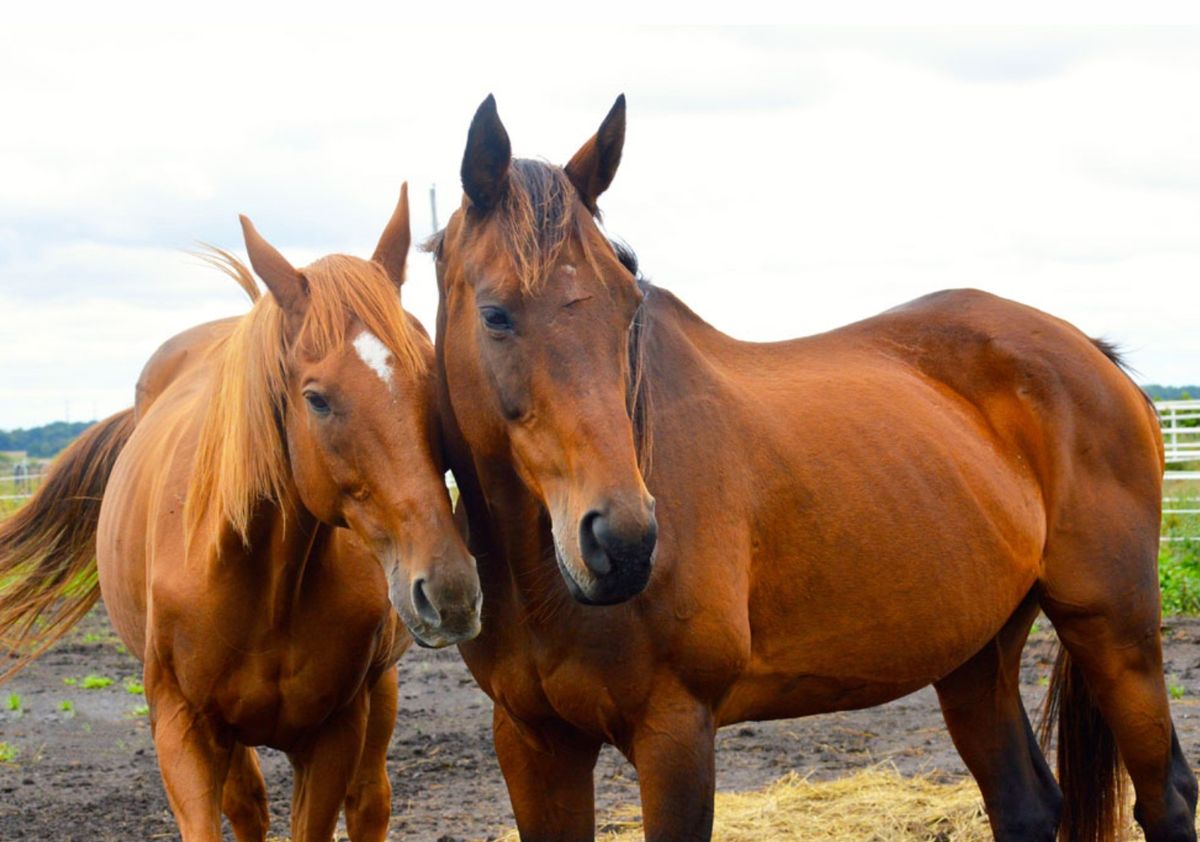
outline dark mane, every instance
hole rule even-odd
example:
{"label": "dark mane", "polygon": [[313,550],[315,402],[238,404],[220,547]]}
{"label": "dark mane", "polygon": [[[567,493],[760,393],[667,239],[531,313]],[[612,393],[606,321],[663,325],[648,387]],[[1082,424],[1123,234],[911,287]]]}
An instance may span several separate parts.
{"label": "dark mane", "polygon": [[641,286],[646,281],[640,273],[639,260],[632,247],[622,240],[611,238],[608,239],[619,261]]}
{"label": "dark mane", "polygon": [[1091,340],[1094,346],[1099,350],[1112,362],[1129,375],[1135,373],[1123,357],[1123,350],[1118,343],[1102,338],[1092,338]]}
{"label": "dark mane", "polygon": [[541,161],[529,159],[513,159],[507,177],[508,185],[500,204],[489,212],[499,226],[505,241],[505,251],[512,261],[523,288],[530,291],[543,282],[572,232],[582,233],[581,226],[587,214],[575,200],[575,189],[562,169]]}
{"label": "dark mane", "polygon": [[1092,344],[1108,359],[1122,371],[1151,407],[1155,407],[1153,399],[1136,382],[1135,377],[1137,373],[1124,358],[1124,352],[1118,343],[1102,338],[1091,338]]}
{"label": "dark mane", "polygon": [[627,395],[627,410],[633,425],[634,441],[640,470],[644,479],[648,479],[652,465],[651,454],[651,392],[649,379],[646,375],[648,367],[647,361],[649,334],[652,326],[649,303],[656,290],[652,283],[641,274],[637,255],[625,241],[610,238],[610,243],[620,262],[633,277],[643,297],[634,317],[629,334],[628,353],[630,371],[629,389]]}

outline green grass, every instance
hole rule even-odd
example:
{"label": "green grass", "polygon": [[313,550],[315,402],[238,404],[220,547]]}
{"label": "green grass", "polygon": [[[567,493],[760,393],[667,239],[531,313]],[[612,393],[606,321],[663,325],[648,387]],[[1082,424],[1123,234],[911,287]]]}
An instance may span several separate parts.
{"label": "green grass", "polygon": [[0,500],[0,521],[17,510],[24,501],[18,500]]}
{"label": "green grass", "polygon": [[[1185,540],[1169,540],[1161,543],[1159,556],[1159,575],[1163,601],[1163,613],[1167,615],[1200,614],[1200,515],[1188,514],[1164,514],[1162,532],[1164,537]],[[1200,497],[1189,494],[1184,495],[1172,494],[1177,499],[1165,505],[1173,509],[1200,509]]]}
{"label": "green grass", "polygon": [[75,686],[79,684],[78,679],[74,678],[63,678],[62,681],[64,685],[69,686]]}
{"label": "green grass", "polygon": [[22,708],[22,700],[19,694],[14,692],[9,694],[7,698],[7,707],[9,711],[17,712],[21,712]]}
{"label": "green grass", "polygon": [[19,752],[16,747],[6,742],[0,742],[0,763],[11,763],[17,756]]}
{"label": "green grass", "polygon": [[93,674],[90,674],[82,680],[82,688],[88,690],[103,689],[113,684],[113,679],[106,677]]}
{"label": "green grass", "polygon": [[129,694],[140,695],[144,694],[144,685],[140,682],[132,678],[125,680],[124,687]]}
{"label": "green grass", "polygon": [[63,700],[59,702],[58,708],[62,711],[68,713],[74,713],[74,703],[70,700]]}
{"label": "green grass", "polygon": [[131,712],[133,716],[142,717],[149,715],[149,708],[147,704],[142,704],[134,707]]}

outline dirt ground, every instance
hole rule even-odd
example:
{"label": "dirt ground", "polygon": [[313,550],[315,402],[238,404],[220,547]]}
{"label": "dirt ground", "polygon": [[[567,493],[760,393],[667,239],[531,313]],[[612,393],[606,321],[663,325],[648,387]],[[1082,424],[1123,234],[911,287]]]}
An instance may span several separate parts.
{"label": "dirt ground", "polygon": [[[16,758],[0,765],[0,840],[121,840],[178,839],[162,789],[141,695],[125,682],[140,679],[140,664],[121,650],[100,607],[52,651],[0,690],[0,741],[16,749]],[[401,708],[388,760],[394,790],[392,839],[449,841],[491,838],[514,823],[490,741],[490,702],[476,687],[455,650],[434,652],[413,648],[401,663]],[[761,787],[790,770],[828,779],[887,760],[904,772],[936,771],[950,779],[966,773],[943,727],[933,691],[929,689],[875,709],[785,721],[730,726],[718,735],[718,787],[727,791]],[[1200,620],[1168,620],[1165,629],[1167,671],[1176,722],[1185,751],[1193,761],[1200,759]],[[637,799],[636,775],[615,750],[604,749],[596,774],[599,811]],[[1021,683],[1029,711],[1039,709],[1053,654],[1053,632],[1036,631],[1025,653]],[[283,755],[265,749],[262,761],[271,796],[272,833],[286,835],[291,772]],[[84,689],[88,675],[115,679],[108,687]],[[13,695],[19,698],[20,711],[10,710]]]}

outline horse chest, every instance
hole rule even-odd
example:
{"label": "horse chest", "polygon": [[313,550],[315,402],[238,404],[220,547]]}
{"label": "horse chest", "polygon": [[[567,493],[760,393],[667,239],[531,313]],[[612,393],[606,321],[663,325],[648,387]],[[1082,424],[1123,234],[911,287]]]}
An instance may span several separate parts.
{"label": "horse chest", "polygon": [[644,698],[649,686],[631,687],[627,677],[608,675],[574,658],[553,663],[539,663],[535,660],[527,660],[517,665],[502,665],[493,675],[488,692],[515,720],[533,722],[552,716],[562,719],[585,731],[603,736],[622,731],[626,704],[636,698]]}
{"label": "horse chest", "polygon": [[378,647],[378,636],[385,616],[369,611],[340,611],[334,599],[325,611],[298,605],[291,615],[273,618],[262,608],[241,606],[206,613],[197,611],[172,626],[170,637],[158,646],[169,650],[172,672],[185,697],[195,708],[210,711],[245,743],[284,747],[305,732],[325,721],[332,712],[349,702],[361,689]]}
{"label": "horse chest", "polygon": [[651,693],[657,670],[646,647],[638,646],[639,633],[593,635],[585,628],[576,627],[574,636],[564,631],[556,635],[523,627],[513,627],[507,632],[497,632],[499,638],[484,643],[498,643],[489,657],[463,651],[485,690],[517,721],[535,722],[552,716],[603,739],[618,743]]}
{"label": "horse chest", "polygon": [[365,662],[343,664],[337,669],[306,664],[294,658],[257,665],[248,664],[224,682],[215,695],[222,719],[248,744],[267,744],[285,748],[305,732],[321,724],[336,710],[348,703],[360,689],[367,666]]}

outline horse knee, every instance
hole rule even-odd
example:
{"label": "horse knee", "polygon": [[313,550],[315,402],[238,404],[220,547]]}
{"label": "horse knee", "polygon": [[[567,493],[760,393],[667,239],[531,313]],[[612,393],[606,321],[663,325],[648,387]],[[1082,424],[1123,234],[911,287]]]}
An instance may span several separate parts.
{"label": "horse knee", "polygon": [[239,842],[265,839],[269,824],[269,811],[265,789],[254,787],[248,790],[231,793],[227,791],[222,806],[222,810],[229,820]]}
{"label": "horse knee", "polygon": [[353,784],[347,795],[345,805],[348,835],[353,842],[367,842],[367,840],[381,840],[385,838],[391,811],[391,787],[386,778],[380,781]]}

